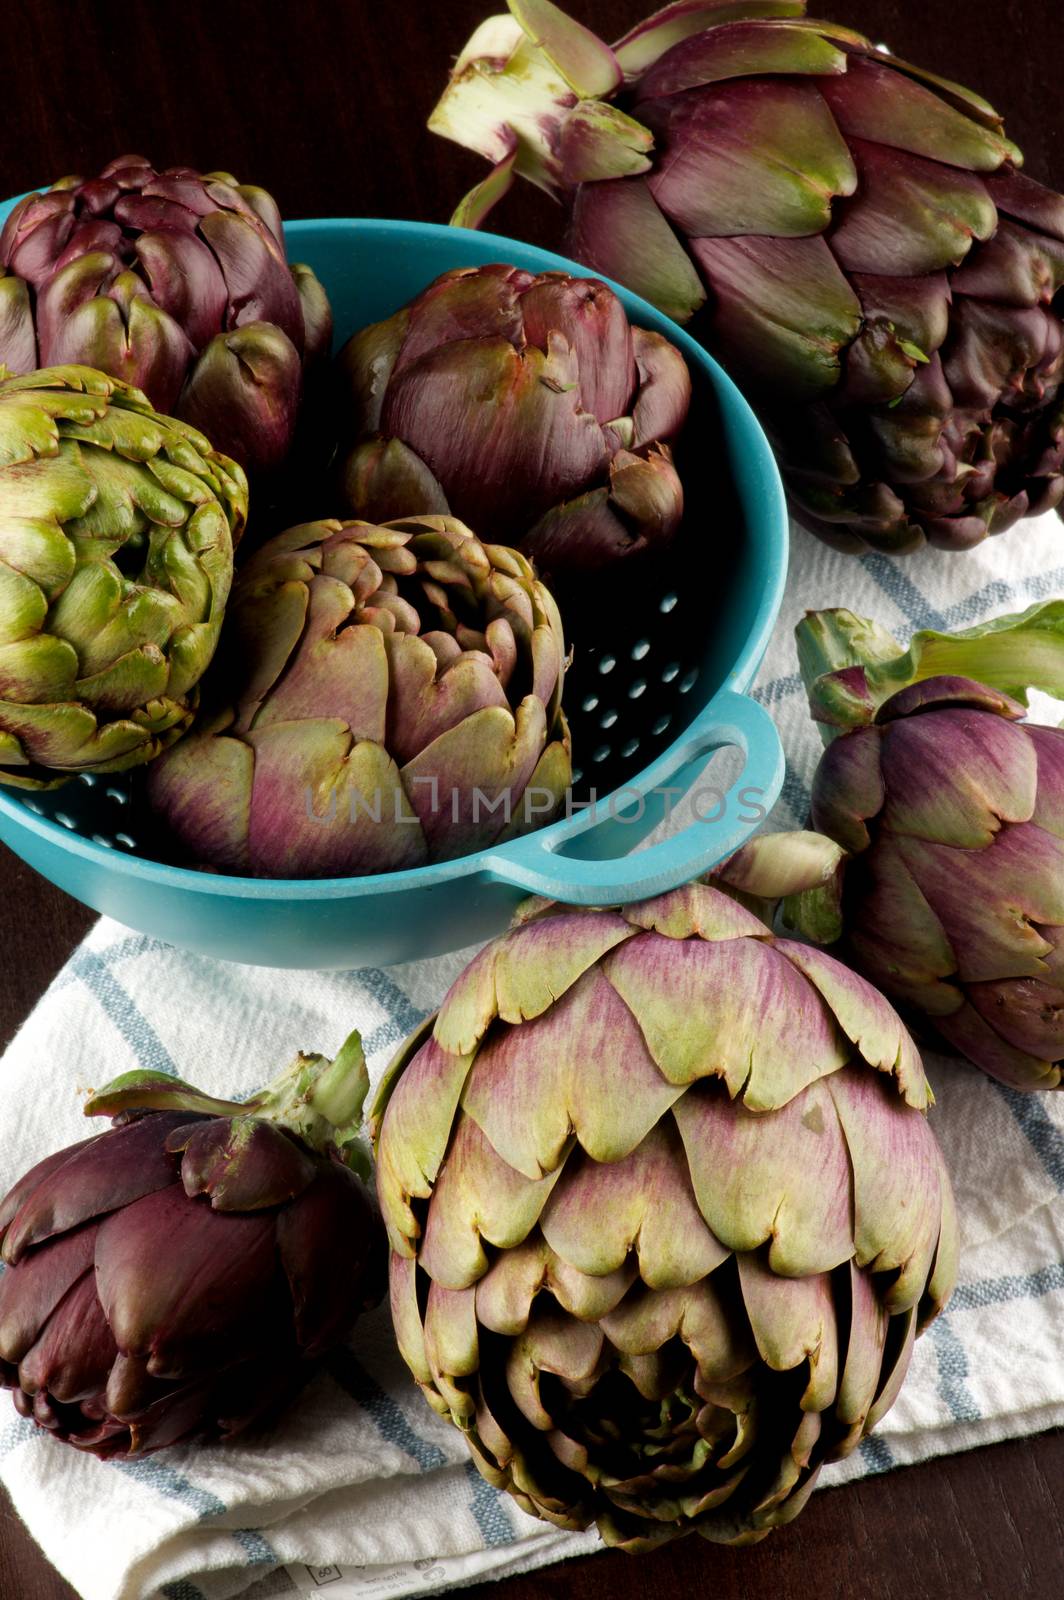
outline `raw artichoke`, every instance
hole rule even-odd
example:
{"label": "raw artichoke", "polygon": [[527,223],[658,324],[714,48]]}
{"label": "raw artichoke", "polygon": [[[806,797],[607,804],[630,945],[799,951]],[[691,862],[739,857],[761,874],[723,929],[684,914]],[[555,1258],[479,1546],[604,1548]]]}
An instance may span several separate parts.
{"label": "raw artichoke", "polygon": [[934,1029],[947,1043],[992,1076],[1017,1089],[1054,1089],[1064,1081],[1064,730],[1022,722],[1028,688],[1064,694],[1064,602],[1053,601],[957,634],[918,633],[905,654],[887,631],[844,610],[809,615],[797,628],[802,668],[813,712],[833,739],[820,762],[813,786],[813,824],[851,856],[839,865],[842,901],[829,884],[789,907],[792,921],[823,943],[845,935],[844,951],[876,985]]}
{"label": "raw artichoke", "polygon": [[142,393],[89,368],[63,367],[0,380],[0,782],[25,787],[52,786],[76,773],[115,772],[147,762],[182,733],[193,717],[199,681],[215,650],[232,576],[234,547],[248,511],[244,472],[188,424],[155,414]]}
{"label": "raw artichoke", "polygon": [[345,347],[337,361],[355,442],[340,464],[342,504],[346,513],[376,521],[424,512],[454,514],[486,537],[521,548],[548,577],[580,576],[668,545],[682,521],[684,493],[669,449],[686,421],[692,388],[684,357],[660,335],[631,325],[618,298],[599,281],[497,265],[447,272],[392,318],[361,331]]}
{"label": "raw artichoke", "polygon": [[333,324],[326,294],[308,266],[287,264],[280,213],[270,194],[221,172],[203,175],[183,166],[156,172],[142,156],[123,156],[93,179],[62,178],[45,193],[29,195],[14,208],[0,233],[0,363],[15,373],[66,363],[85,363],[142,388],[157,410],[178,415],[207,433],[217,446],[254,473],[278,466],[289,452],[300,407],[303,368],[328,353]]}
{"label": "raw artichoke", "polygon": [[143,1071],[127,1073],[90,1098],[86,1113],[115,1116],[114,1128],[44,1159],[17,1183],[0,1205],[0,1384],[13,1389],[16,1408],[61,1440],[102,1457],[136,1455],[201,1436],[228,1436],[273,1413],[306,1379],[318,1359],[345,1338],[358,1314],[384,1292],[386,1251],[377,1208],[355,1170],[369,1172],[357,1134],[368,1079],[358,1036],[354,1034],[334,1061],[301,1055],[274,1084],[242,1105],[212,1098],[178,1080]]}
{"label": "raw artichoke", "polygon": [[698,313],[694,330],[754,396],[779,453],[796,513],[806,526],[837,548],[909,552],[925,543],[961,551],[1064,497],[1064,330],[1059,293],[1064,282],[1064,199],[1018,172],[1021,157],[992,108],[977,95],[889,55],[846,27],[804,19],[805,0],[677,0],[609,47],[547,0],[509,0],[511,15],[488,18],[465,47],[429,126],[494,161],[496,170],[461,206],[454,220],[475,226],[519,174],[571,203],[569,254],[634,289],[682,321]]}
{"label": "raw artichoke", "polygon": [[234,590],[218,682],[234,696],[151,772],[148,788],[154,805],[194,860],[228,871],[275,877],[343,876],[404,868],[461,855],[550,819],[567,789],[571,773],[568,730],[561,707],[565,649],[557,607],[522,555],[482,543],[453,518],[428,516],[382,525],[328,521],[295,527],[266,544],[242,567]]}
{"label": "raw artichoke", "polygon": [[[596,1523],[605,1541],[638,1550],[693,1530],[717,1542],[750,1542],[799,1513],[824,1462],[847,1455],[895,1400],[917,1331],[944,1305],[955,1277],[956,1232],[948,1177],[923,1111],[931,1098],[916,1048],[886,1000],[821,950],[783,940],[721,888],[699,883],[620,910],[583,911],[531,901],[520,924],[475,957],[434,1018],[399,1051],[372,1109],[379,1197],[391,1244],[391,1305],[400,1349],[433,1408],[462,1429],[479,1470],[529,1512],[569,1529]],[[731,866],[742,892],[777,893],[738,859]]]}

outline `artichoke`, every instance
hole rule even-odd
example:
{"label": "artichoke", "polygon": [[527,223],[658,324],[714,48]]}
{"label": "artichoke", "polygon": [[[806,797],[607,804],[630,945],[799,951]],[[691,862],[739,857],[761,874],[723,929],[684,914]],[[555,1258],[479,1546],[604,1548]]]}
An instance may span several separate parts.
{"label": "artichoke", "polygon": [[[823,1463],[846,1455],[894,1402],[917,1334],[952,1291],[957,1243],[949,1179],[923,1112],[931,1097],[915,1047],[887,1001],[824,952],[782,939],[722,888],[700,882],[636,905],[595,912],[530,901],[518,925],[479,954],[389,1069],[372,1112],[380,1203],[390,1238],[392,1315],[401,1351],[433,1409],[462,1428],[480,1472],[534,1514],[569,1529],[596,1523],[605,1541],[638,1550],[693,1530],[716,1542],[750,1542],[799,1513]],[[742,896],[767,888],[740,857],[730,867]]]}
{"label": "artichoke", "polygon": [[630,325],[621,303],[603,283],[555,272],[536,275],[507,265],[446,272],[400,312],[352,337],[337,360],[353,443],[340,460],[341,500],[347,514],[375,521],[422,513],[454,514],[487,537],[522,549],[549,578],[594,574],[617,562],[667,547],[680,525],[685,500],[669,445],[683,428],[692,394],[690,376],[682,355],[659,334]]}
{"label": "artichoke", "polygon": [[197,701],[197,685],[215,650],[232,576],[233,547],[244,526],[248,490],[243,471],[188,424],[155,414],[142,393],[87,367],[63,367],[0,380],[0,782],[25,787],[51,786],[77,773],[120,771],[149,761],[189,726]]}
{"label": "artichoke", "polygon": [[800,929],[824,943],[845,936],[844,952],[870,980],[986,1073],[1016,1089],[1051,1089],[1064,1082],[1064,729],[1022,722],[1029,687],[1064,694],[1064,602],[1054,601],[956,634],[918,633],[905,653],[887,631],[844,610],[809,615],[797,628],[801,663],[813,712],[833,739],[821,759],[813,785],[812,816],[815,827],[849,854],[821,887],[797,898],[787,910]]}
{"label": "artichoke", "polygon": [[386,1251],[376,1204],[355,1170],[369,1172],[357,1132],[368,1080],[359,1039],[354,1034],[334,1061],[301,1055],[273,1084],[242,1105],[215,1099],[175,1079],[141,1070],[124,1075],[88,1100],[87,1115],[114,1114],[113,1128],[46,1158],[23,1177],[0,1204],[0,1384],[13,1389],[17,1410],[69,1444],[102,1457],[129,1457],[196,1437],[226,1437],[272,1414],[306,1380],[318,1359],[345,1338],[359,1312],[384,1292]]}
{"label": "artichoke", "polygon": [[1064,497],[1064,330],[1059,293],[1064,282],[1064,199],[1018,172],[1022,154],[1004,135],[1000,118],[981,97],[887,54],[847,27],[804,19],[805,0],[677,0],[609,47],[547,0],[509,0],[510,15],[487,19],[463,50],[430,127],[493,160],[496,170],[461,206],[454,220],[475,226],[519,173],[571,203],[569,254],[626,284],[682,321],[697,314],[694,330],[750,392],[776,445],[797,517],[831,546],[905,553],[925,543],[961,551]]}
{"label": "artichoke", "polygon": [[326,294],[308,266],[287,264],[280,214],[271,195],[221,172],[203,175],[183,166],[156,172],[142,156],[121,156],[95,178],[64,177],[43,194],[31,194],[16,205],[0,233],[0,364],[21,375],[41,366],[83,362],[143,389],[157,410],[187,419],[253,473],[276,467],[289,452],[299,411],[304,367],[328,354],[333,324]]}
{"label": "artichoke", "polygon": [[466,853],[550,819],[564,795],[571,776],[568,729],[560,706],[565,650],[557,607],[522,555],[482,543],[453,518],[428,516],[380,525],[326,521],[294,527],[263,546],[241,569],[233,594],[220,679],[233,700],[205,715],[199,728],[150,772],[148,789],[154,806],[193,860],[232,872],[277,877],[342,876],[406,868]]}

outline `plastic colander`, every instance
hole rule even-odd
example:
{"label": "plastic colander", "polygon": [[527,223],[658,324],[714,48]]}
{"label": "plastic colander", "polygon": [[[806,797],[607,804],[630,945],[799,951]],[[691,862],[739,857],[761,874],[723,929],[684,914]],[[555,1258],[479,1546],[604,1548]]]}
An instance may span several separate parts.
{"label": "plastic colander", "polygon": [[[778,794],[784,770],[779,736],[767,712],[747,694],[778,615],[786,571],[787,523],[782,487],[768,443],[742,395],[701,347],[651,305],[614,284],[632,321],[662,333],[681,349],[691,368],[696,397],[686,438],[685,478],[700,480],[676,573],[656,580],[618,619],[606,600],[571,629],[574,658],[564,697],[573,735],[575,795],[595,806],[574,804],[560,821],[518,839],[447,863],[354,879],[263,880],[200,872],[150,859],[150,828],[140,809],[137,777],[84,776],[44,794],[0,788],[0,839],[42,874],[82,901],[137,930],[211,956],[271,966],[322,968],[387,965],[456,949],[499,932],[522,897],[537,894],[580,905],[646,899],[702,874],[744,842]],[[387,317],[448,268],[504,261],[535,271],[558,269],[587,276],[586,269],[553,254],[499,236],[402,221],[333,219],[294,222],[286,230],[290,259],[308,262],[324,283],[334,307],[338,342],[365,324]],[[739,771],[723,796],[714,788],[689,825],[641,849],[637,848],[685,792],[702,782],[715,751],[736,746]]]}

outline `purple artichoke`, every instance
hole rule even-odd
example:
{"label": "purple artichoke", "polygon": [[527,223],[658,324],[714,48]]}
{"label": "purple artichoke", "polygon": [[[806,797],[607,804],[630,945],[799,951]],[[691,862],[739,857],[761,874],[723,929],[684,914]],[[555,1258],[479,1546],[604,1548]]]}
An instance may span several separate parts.
{"label": "purple artichoke", "polygon": [[111,163],[97,178],[62,178],[45,193],[29,195],[14,208],[0,233],[0,363],[17,375],[53,365],[84,364],[143,389],[156,410],[190,422],[249,471],[265,472],[281,464],[291,447],[301,401],[304,369],[328,354],[332,330],[331,311],[323,288],[307,266],[287,264],[280,214],[270,194],[221,173],[202,175],[181,166],[157,172],[141,156],[124,156]]}
{"label": "purple artichoke", "polygon": [[[589,911],[529,901],[514,928],[475,957],[433,1018],[397,1054],[372,1109],[380,1203],[391,1242],[391,1310],[401,1351],[432,1407],[461,1428],[480,1472],[528,1511],[566,1528],[596,1524],[606,1541],[638,1550],[694,1530],[712,1541],[748,1543],[799,1513],[824,1462],[847,1455],[895,1400],[917,1332],[950,1296],[958,1246],[948,1175],[923,1111],[931,1098],[916,1049],[888,1002],[823,951],[774,937],[764,922],[718,887],[698,883],[637,905]],[[740,855],[727,868],[741,895],[780,892]]]}
{"label": "purple artichoke", "polygon": [[194,861],[228,871],[275,877],[344,876],[401,869],[465,854],[549,820],[562,801],[571,777],[569,733],[561,706],[565,651],[558,608],[521,554],[481,542],[453,518],[429,516],[386,524],[320,522],[293,528],[261,547],[238,573],[222,643],[222,667],[214,681],[232,700],[208,713],[151,776],[148,789],[154,806]]}
{"label": "purple artichoke", "polygon": [[510,16],[489,17],[463,50],[429,126],[495,162],[495,171],[463,203],[453,220],[475,227],[519,174],[571,204],[569,252],[592,268],[625,283],[682,321],[697,314],[694,330],[754,396],[779,453],[797,516],[836,548],[909,552],[926,542],[958,551],[1060,502],[1064,492],[1064,199],[1018,172],[1022,158],[993,109],[977,95],[895,58],[844,26],[804,20],[805,0],[675,0],[610,47],[547,0],[509,0]]}
{"label": "purple artichoke", "polygon": [[352,1168],[369,1173],[357,1133],[368,1081],[359,1038],[353,1034],[335,1061],[301,1055],[275,1083],[242,1105],[214,1099],[178,1080],[143,1071],[126,1074],[88,1100],[87,1115],[116,1114],[112,1129],[52,1155],[27,1172],[0,1204],[0,1384],[13,1389],[16,1408],[61,1440],[102,1457],[129,1456],[197,1437],[227,1437],[274,1412],[304,1381],[320,1357],[344,1340],[360,1311],[377,1302],[384,1287],[383,1231],[373,1198]]}
{"label": "purple artichoke", "polygon": [[599,281],[497,265],[447,272],[396,315],[355,335],[337,358],[355,443],[340,465],[342,504],[348,514],[374,521],[424,513],[452,514],[484,537],[519,548],[551,578],[592,574],[623,560],[669,546],[683,517],[683,491],[670,448],[686,421],[691,394],[690,376],[681,354],[658,334],[630,325],[619,299]]}
{"label": "purple artichoke", "polygon": [[813,712],[832,738],[815,775],[812,813],[814,826],[850,855],[840,863],[841,892],[826,885],[789,906],[791,920],[822,943],[844,936],[844,951],[868,978],[973,1063],[1015,1089],[1051,1089],[1064,1082],[1064,729],[1021,722],[1028,687],[1059,694],[1064,686],[1064,602],[1054,601],[958,634],[919,633],[905,654],[886,631],[843,610],[810,615],[798,627],[799,651]]}

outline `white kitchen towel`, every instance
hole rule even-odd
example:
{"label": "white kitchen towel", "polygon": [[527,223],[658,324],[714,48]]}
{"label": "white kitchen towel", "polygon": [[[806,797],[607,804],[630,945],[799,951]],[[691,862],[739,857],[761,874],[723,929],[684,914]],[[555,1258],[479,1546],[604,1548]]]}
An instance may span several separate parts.
{"label": "white kitchen towel", "polygon": [[[598,1548],[595,1534],[568,1535],[536,1522],[477,1477],[458,1434],[428,1409],[395,1353],[384,1309],[361,1323],[356,1340],[273,1431],[228,1448],[172,1449],[132,1464],[103,1464],[64,1448],[18,1417],[0,1394],[0,1476],[45,1553],[86,1600],[222,1600],[254,1587],[254,1597],[324,1591],[330,1600],[431,1594]],[[335,974],[278,972],[217,963],[173,950],[104,919],[96,925],[18,1035],[0,1065],[0,1193],[38,1158],[86,1134],[78,1103],[85,1090],[137,1065],[182,1074],[208,1090],[238,1099],[272,1076],[299,1048],[333,1052],[353,1026],[361,1028],[375,1081],[401,1038],[436,1004],[471,952],[406,967]],[[918,1345],[907,1386],[880,1429],[849,1462],[824,1472],[826,1484],[1064,1423],[1064,1222],[1064,1095],[1021,1096],[945,1059],[931,1058],[936,1127],[953,1174],[964,1234],[959,1285],[948,1311]],[[756,692],[779,720],[788,754],[788,779],[774,825],[801,825],[820,742],[806,715],[795,666],[791,628],[805,609],[844,602],[892,627],[903,640],[915,627],[965,625],[1064,591],[1064,525],[1052,516],[1028,523],[962,557],[931,552],[900,562],[840,557],[796,530],[786,604]]]}

